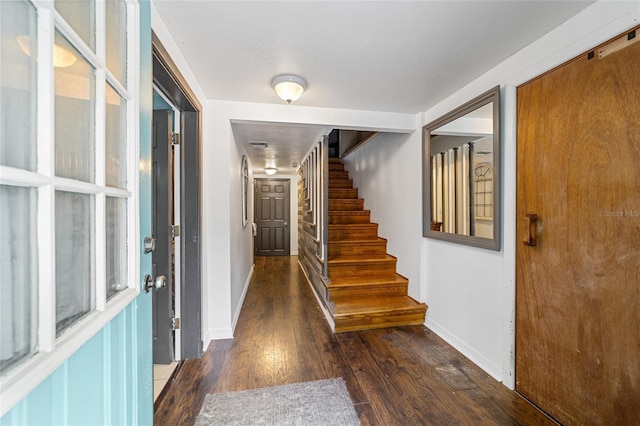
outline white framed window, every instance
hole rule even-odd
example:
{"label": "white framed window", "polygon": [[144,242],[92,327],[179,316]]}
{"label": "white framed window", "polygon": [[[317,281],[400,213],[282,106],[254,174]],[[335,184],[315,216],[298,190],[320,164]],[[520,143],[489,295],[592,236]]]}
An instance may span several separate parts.
{"label": "white framed window", "polygon": [[138,203],[139,20],[137,0],[16,0],[0,2],[0,92],[0,337],[0,417],[32,390],[130,303],[140,293]]}

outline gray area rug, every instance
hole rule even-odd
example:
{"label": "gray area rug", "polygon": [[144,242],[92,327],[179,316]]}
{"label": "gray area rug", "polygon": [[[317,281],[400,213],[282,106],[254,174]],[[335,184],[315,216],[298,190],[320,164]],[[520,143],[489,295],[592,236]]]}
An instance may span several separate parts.
{"label": "gray area rug", "polygon": [[223,393],[207,394],[200,412],[195,422],[195,426],[216,425],[267,425],[274,426],[289,425],[322,426],[329,425],[342,426],[361,425],[342,377],[338,378],[248,390]]}

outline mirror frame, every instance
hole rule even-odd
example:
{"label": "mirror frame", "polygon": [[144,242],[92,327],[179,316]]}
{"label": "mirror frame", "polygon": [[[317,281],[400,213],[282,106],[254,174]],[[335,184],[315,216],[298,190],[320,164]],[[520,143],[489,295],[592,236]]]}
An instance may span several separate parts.
{"label": "mirror frame", "polygon": [[[497,86],[433,121],[423,127],[423,157],[422,161],[423,175],[422,181],[423,187],[423,236],[435,239],[498,251],[500,250],[501,230],[501,180],[502,170],[501,153],[500,114],[501,110],[500,101],[500,86]],[[493,168],[493,238],[486,238],[431,230],[431,191],[432,185],[431,178],[432,174],[431,165],[431,133],[441,127],[492,102],[493,102]]]}

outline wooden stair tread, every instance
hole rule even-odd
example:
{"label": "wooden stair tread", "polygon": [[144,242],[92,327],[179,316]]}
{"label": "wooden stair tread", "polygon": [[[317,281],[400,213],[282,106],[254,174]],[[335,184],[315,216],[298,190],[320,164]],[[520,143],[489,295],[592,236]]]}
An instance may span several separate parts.
{"label": "wooden stair tread", "polygon": [[359,215],[368,215],[370,214],[370,210],[330,210],[328,213],[329,215],[338,216]]}
{"label": "wooden stair tread", "polygon": [[329,266],[334,265],[338,265],[348,263],[357,263],[361,264],[374,263],[374,264],[384,262],[396,262],[397,258],[389,254],[385,254],[383,258],[373,258],[367,255],[347,256],[340,256],[333,259],[328,259]]}
{"label": "wooden stair tread", "polygon": [[378,277],[374,276],[370,277],[339,277],[332,279],[327,286],[327,288],[351,287],[363,285],[373,285],[396,284],[401,284],[408,283],[408,279],[397,273],[394,277]]}
{"label": "wooden stair tread", "polygon": [[375,237],[377,238],[361,239],[335,240],[329,241],[328,244],[331,245],[351,245],[355,244],[368,245],[372,245],[385,243],[386,245],[387,240],[380,237]]}
{"label": "wooden stair tread", "polygon": [[347,229],[366,228],[377,228],[379,224],[375,223],[373,223],[369,222],[371,223],[355,224],[328,224],[329,229]]}
{"label": "wooden stair tread", "polygon": [[404,311],[419,311],[426,310],[426,304],[418,302],[409,296],[398,296],[389,298],[366,298],[349,301],[344,301],[339,304],[332,305],[332,309],[335,317],[354,315],[361,315],[367,313],[380,313]]}

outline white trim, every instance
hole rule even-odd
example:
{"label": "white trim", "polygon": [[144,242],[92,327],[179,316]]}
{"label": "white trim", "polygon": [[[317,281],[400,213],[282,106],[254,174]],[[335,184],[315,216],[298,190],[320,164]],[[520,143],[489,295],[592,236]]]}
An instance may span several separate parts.
{"label": "white trim", "polygon": [[[503,237],[502,246],[505,253],[503,267],[504,280],[503,287],[503,318],[502,383],[510,389],[515,389],[515,280],[516,262],[515,258],[516,242],[515,226],[510,226],[503,220]],[[503,116],[501,116],[503,141],[515,141],[517,132],[517,116],[516,87],[507,85],[501,92],[504,98],[500,101],[503,106]],[[502,182],[516,182],[516,144],[502,143],[503,167]],[[502,203],[504,217],[515,217],[516,211],[516,186],[502,184]],[[506,256],[511,252],[515,256]]]}

